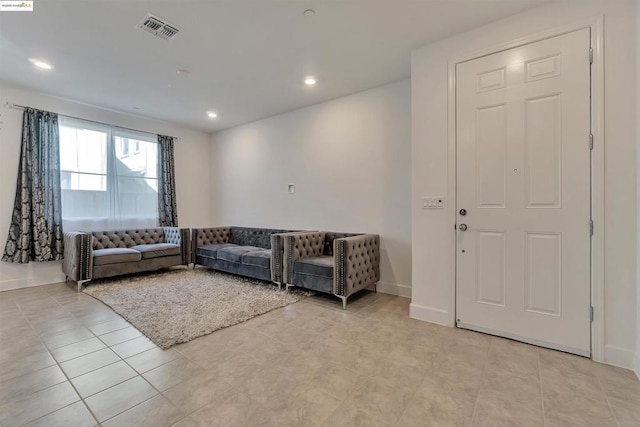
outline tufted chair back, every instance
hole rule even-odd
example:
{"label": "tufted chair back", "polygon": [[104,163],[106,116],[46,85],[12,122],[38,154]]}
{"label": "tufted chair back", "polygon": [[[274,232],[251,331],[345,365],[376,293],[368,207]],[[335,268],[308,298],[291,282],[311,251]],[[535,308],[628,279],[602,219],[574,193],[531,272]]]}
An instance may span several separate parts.
{"label": "tufted chair back", "polygon": [[92,246],[94,250],[98,249],[115,248],[129,248],[133,246],[146,244],[165,243],[165,234],[163,228],[150,228],[148,229],[125,230],[93,232]]}
{"label": "tufted chair back", "polygon": [[238,227],[231,227],[230,242],[242,246],[250,246],[259,247],[267,249],[271,249],[271,234],[289,232],[290,230],[269,229]]}
{"label": "tufted chair back", "polygon": [[192,237],[194,253],[195,253],[195,249],[201,246],[212,244],[217,244],[228,243],[230,239],[231,231],[231,227],[217,227],[215,228],[205,228],[193,229],[193,235]]}
{"label": "tufted chair back", "polygon": [[325,234],[323,251],[323,255],[334,256],[334,240],[336,239],[354,236],[360,235],[360,233],[350,233],[330,232],[326,232]]}
{"label": "tufted chair back", "polygon": [[291,239],[290,249],[292,252],[292,260],[296,260],[301,258],[314,257],[319,256],[323,253],[325,237],[326,233],[321,231],[316,232],[310,232],[302,234],[297,239]]}

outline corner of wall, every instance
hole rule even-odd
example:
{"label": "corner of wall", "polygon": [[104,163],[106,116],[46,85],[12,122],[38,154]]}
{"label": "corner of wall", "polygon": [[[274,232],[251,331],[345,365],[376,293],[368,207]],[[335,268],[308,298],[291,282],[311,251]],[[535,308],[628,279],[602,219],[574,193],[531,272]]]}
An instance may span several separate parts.
{"label": "corner of wall", "polygon": [[636,239],[636,311],[636,345],[634,362],[635,372],[640,380],[640,0],[636,0],[636,77],[636,151],[636,186],[637,184],[636,192],[637,196],[636,205],[637,232]]}
{"label": "corner of wall", "polygon": [[633,370],[635,365],[636,372],[637,374],[638,358],[638,354],[634,354],[634,351],[616,346],[607,344],[604,348],[604,363],[624,368]]}
{"label": "corner of wall", "polygon": [[413,303],[410,303],[410,310],[409,314],[411,318],[441,325],[446,326],[453,326],[450,321],[450,317],[448,311],[433,307],[425,306]]}
{"label": "corner of wall", "polygon": [[376,291],[382,293],[391,294],[389,295],[394,295],[406,298],[411,298],[411,286],[408,286],[399,284],[384,282],[378,282],[376,286]]}

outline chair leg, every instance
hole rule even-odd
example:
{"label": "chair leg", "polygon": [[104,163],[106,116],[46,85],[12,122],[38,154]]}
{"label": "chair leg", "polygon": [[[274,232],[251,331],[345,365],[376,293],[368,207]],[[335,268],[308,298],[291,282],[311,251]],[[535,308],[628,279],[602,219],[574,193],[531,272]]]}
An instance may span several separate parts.
{"label": "chair leg", "polygon": [[286,286],[285,292],[287,293],[289,292],[289,288],[292,287],[294,287],[294,285],[288,283],[284,285]]}
{"label": "chair leg", "polygon": [[82,288],[84,285],[84,284],[89,282],[91,280],[82,280],[77,282],[77,292],[81,292]]}
{"label": "chair leg", "polygon": [[343,310],[346,310],[347,301],[347,297],[339,295],[335,295],[338,297],[342,300]]}

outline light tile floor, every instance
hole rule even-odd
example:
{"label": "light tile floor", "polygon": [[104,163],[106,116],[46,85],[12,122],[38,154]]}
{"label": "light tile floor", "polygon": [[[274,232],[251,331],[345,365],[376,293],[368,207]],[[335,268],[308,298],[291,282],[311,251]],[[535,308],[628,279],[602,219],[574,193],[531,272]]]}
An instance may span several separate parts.
{"label": "light tile floor", "polygon": [[63,283],[0,293],[0,426],[177,426],[353,426],[503,426],[640,426],[640,383],[631,371],[594,363],[586,359],[469,331],[442,327],[408,318],[408,299],[370,292],[357,296],[344,312],[339,301],[316,296],[163,352],[105,305]]}

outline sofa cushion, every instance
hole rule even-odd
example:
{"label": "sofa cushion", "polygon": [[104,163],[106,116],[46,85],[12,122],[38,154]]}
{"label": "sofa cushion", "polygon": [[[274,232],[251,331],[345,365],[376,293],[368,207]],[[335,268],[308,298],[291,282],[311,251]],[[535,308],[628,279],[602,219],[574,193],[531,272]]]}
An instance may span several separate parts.
{"label": "sofa cushion", "polygon": [[222,244],[210,244],[201,246],[196,248],[196,255],[214,259],[218,258],[217,257],[217,253],[219,249],[228,247],[233,246],[237,246],[230,243],[224,243]]}
{"label": "sofa cushion", "polygon": [[330,256],[315,257],[303,258],[296,261],[293,267],[293,277],[292,284],[308,289],[326,293],[333,293],[333,287],[334,257]]}
{"label": "sofa cushion", "polygon": [[93,250],[93,261],[94,265],[103,265],[127,262],[134,262],[139,261],[143,258],[141,252],[128,248],[110,248],[106,249],[99,249]]}
{"label": "sofa cushion", "polygon": [[294,273],[293,278],[293,284],[296,286],[307,289],[324,293],[333,293],[333,279],[331,278],[299,273]]}
{"label": "sofa cushion", "polygon": [[142,259],[148,259],[161,257],[168,256],[179,255],[181,254],[181,250],[179,245],[166,243],[154,243],[156,244],[137,245],[130,248],[139,251],[142,255]]}
{"label": "sofa cushion", "polygon": [[239,246],[235,245],[219,249],[217,253],[217,259],[220,259],[232,262],[240,263],[243,255],[249,252],[256,251],[260,251],[264,249],[262,248],[250,246]]}
{"label": "sofa cushion", "polygon": [[244,254],[241,258],[242,264],[247,265],[260,267],[265,268],[270,268],[271,254],[271,250],[265,249],[267,250],[261,250],[248,252]]}
{"label": "sofa cushion", "polygon": [[317,276],[333,279],[334,263],[334,258],[331,256],[322,256],[316,257],[303,258],[295,261],[293,268],[294,275],[296,273]]}

